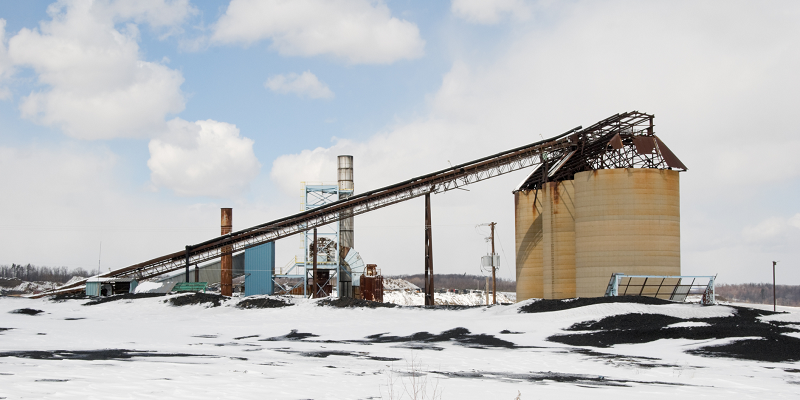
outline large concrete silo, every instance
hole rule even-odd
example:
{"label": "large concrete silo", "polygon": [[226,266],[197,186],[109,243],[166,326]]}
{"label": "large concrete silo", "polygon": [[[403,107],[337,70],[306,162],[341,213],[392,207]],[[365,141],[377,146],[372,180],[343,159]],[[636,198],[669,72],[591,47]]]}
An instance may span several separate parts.
{"label": "large concrete silo", "polygon": [[517,301],[533,298],[553,299],[603,296],[613,274],[671,276],[680,275],[680,208],[679,173],[688,169],[654,132],[653,115],[636,112],[616,114],[585,129],[566,134],[562,147],[542,152],[536,169],[512,191],[515,197],[515,228],[517,283]]}
{"label": "large concrete silo", "polygon": [[680,220],[679,173],[673,170],[640,168],[616,168],[581,172],[576,174],[574,180],[576,201],[575,214],[575,232],[576,296],[581,297],[594,297],[603,296],[612,273],[619,272],[631,275],[680,275]]}
{"label": "large concrete silo", "polygon": [[515,231],[516,253],[516,289],[517,301],[532,298],[543,298],[543,284],[542,280],[543,266],[542,250],[543,246],[542,214],[543,208],[543,194],[537,189],[523,191],[514,192],[515,206]]}
{"label": "large concrete silo", "polygon": [[555,299],[570,298],[575,296],[576,275],[575,252],[575,192],[572,179],[559,182],[549,182],[544,185],[543,229],[544,235],[542,254],[543,262],[542,279],[544,283],[543,288],[543,299]]}

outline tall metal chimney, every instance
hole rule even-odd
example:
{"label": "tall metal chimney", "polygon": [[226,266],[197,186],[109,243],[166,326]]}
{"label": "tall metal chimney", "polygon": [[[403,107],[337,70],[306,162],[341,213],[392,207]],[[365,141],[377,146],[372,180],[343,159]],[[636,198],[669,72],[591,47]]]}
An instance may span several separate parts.
{"label": "tall metal chimney", "polygon": [[[339,246],[340,264],[338,293],[340,298],[345,297],[353,297],[352,278],[352,272],[349,266],[344,263],[344,259],[350,249],[354,247],[354,220],[352,214],[347,217],[339,221]],[[353,156],[347,155],[340,155],[338,158],[338,167],[337,171],[339,192],[339,199],[344,199],[352,196],[354,188],[353,179]]]}
{"label": "tall metal chimney", "polygon": [[[353,177],[353,156],[347,155],[340,155],[338,158],[338,171],[339,199],[344,199],[350,197],[353,193],[354,188]],[[341,220],[339,224],[340,240],[340,247],[354,248],[354,229],[353,216]]]}
{"label": "tall metal chimney", "polygon": [[[224,255],[221,258],[221,278],[220,282],[221,290],[221,295],[226,296],[232,296],[232,261],[231,246],[225,246],[221,249]],[[232,208],[221,208],[221,235],[225,235],[232,232]]]}

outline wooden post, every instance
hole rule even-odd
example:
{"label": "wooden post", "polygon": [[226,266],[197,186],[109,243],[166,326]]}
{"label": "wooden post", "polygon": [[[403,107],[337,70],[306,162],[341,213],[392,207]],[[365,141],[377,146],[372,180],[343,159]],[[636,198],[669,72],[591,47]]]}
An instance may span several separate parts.
{"label": "wooden post", "polygon": [[430,202],[430,193],[425,194],[425,306],[434,306],[434,284],[433,265],[432,242],[431,211]]}
{"label": "wooden post", "polygon": [[777,312],[776,291],[776,273],[775,273],[777,261],[773,261],[773,296],[774,312]]}

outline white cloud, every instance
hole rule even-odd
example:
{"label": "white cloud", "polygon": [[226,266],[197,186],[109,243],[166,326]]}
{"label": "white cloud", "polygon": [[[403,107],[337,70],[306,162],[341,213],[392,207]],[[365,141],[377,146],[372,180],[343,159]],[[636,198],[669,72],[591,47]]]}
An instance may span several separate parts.
{"label": "white cloud", "polygon": [[121,0],[111,1],[105,0],[103,1],[95,1],[95,6],[102,9],[116,20],[132,20],[138,23],[146,23],[155,28],[165,28],[176,29],[190,16],[196,14],[197,10],[186,0],[145,0],[129,1]]}
{"label": "white cloud", "polygon": [[200,242],[219,235],[219,207],[234,207],[234,230],[251,226],[278,216],[271,203],[223,200],[199,203],[189,198],[164,201],[162,196],[141,190],[141,182],[127,180],[125,158],[116,156],[100,143],[78,142],[78,145],[52,146],[0,147],[0,172],[0,187],[5,188],[0,200],[0,241],[3,245],[0,254],[0,264],[17,263],[89,269],[97,269],[99,244],[102,240],[102,269],[124,267],[165,254],[181,250],[186,245]]}
{"label": "white cloud", "polygon": [[152,139],[149,144],[150,158],[147,164],[151,171],[151,177],[153,184],[173,190],[176,194],[184,196],[208,196],[224,198],[235,198],[248,189],[250,182],[259,174],[260,164],[253,152],[253,140],[239,136],[239,130],[235,125],[211,120],[191,122],[179,119],[175,119],[169,122],[169,133],[162,138]]}
{"label": "white cloud", "polygon": [[154,8],[143,7],[141,3],[114,2],[66,1],[56,3],[47,9],[53,20],[41,22],[39,29],[23,29],[9,41],[9,53],[14,64],[33,68],[45,89],[33,92],[22,99],[20,106],[22,116],[41,124],[60,127],[67,135],[82,139],[104,139],[118,137],[143,137],[154,136],[165,129],[165,117],[183,110],[185,99],[180,87],[183,82],[182,74],[161,64],[142,60],[138,44],[138,27],[129,23],[119,31],[114,25],[122,20],[146,21],[152,25],[161,27],[181,22],[188,12],[185,0],[168,3],[154,0],[145,4]]}
{"label": "white cloud", "polygon": [[5,33],[6,20],[1,18],[0,19],[0,100],[4,100],[9,98],[11,94],[7,87],[5,87],[5,80],[11,76],[13,72],[13,66],[8,55],[7,44]]}
{"label": "white cloud", "polygon": [[[784,2],[781,10],[741,2],[723,9],[695,3],[646,3],[633,7],[627,2],[554,3],[554,24],[516,31],[509,45],[491,59],[474,59],[470,48],[442,79],[441,87],[431,95],[428,114],[413,121],[404,121],[364,141],[338,141],[332,146],[279,157],[273,164],[270,177],[288,194],[295,194],[301,180],[335,180],[335,155],[354,154],[356,192],[362,192],[463,162],[564,132],[580,124],[586,126],[612,114],[635,109],[656,114],[656,131],[690,169],[681,175],[683,258],[682,266],[684,274],[719,274],[725,282],[753,281],[752,265],[762,259],[800,260],[800,252],[787,245],[778,250],[744,244],[740,233],[757,213],[773,213],[766,204],[796,205],[774,199],[774,192],[789,188],[800,175],[800,164],[791,160],[790,149],[799,146],[793,121],[773,115],[793,115],[794,99],[800,88],[800,52],[793,38],[800,36],[800,27],[793,18],[800,13],[798,3]],[[441,273],[476,272],[479,255],[472,253],[472,224],[498,221],[498,235],[504,238],[507,264],[513,271],[513,198],[509,191],[523,177],[518,173],[474,185],[469,193],[456,191],[432,199],[437,268]],[[380,265],[385,274],[422,272],[421,224],[423,215],[420,201],[411,201],[388,212],[377,211],[356,218],[356,249],[372,249],[371,261]],[[775,225],[773,221],[754,228],[754,236],[774,235],[800,219]],[[717,164],[727,158],[749,172],[733,181]],[[396,226],[413,225],[409,234]],[[787,278],[800,283],[799,272]],[[630,51],[631,57],[615,56]]]}
{"label": "white cloud", "polygon": [[530,6],[523,0],[452,0],[451,7],[451,11],[457,16],[470,22],[480,24],[496,24],[507,18],[518,20],[526,20],[530,18],[531,12]]}
{"label": "white cloud", "polygon": [[272,76],[265,82],[265,87],[277,93],[286,94],[292,93],[301,97],[318,98],[333,98],[334,94],[327,85],[321,82],[311,71],[306,71],[301,74],[293,73],[285,74],[280,74]]}
{"label": "white cloud", "polygon": [[387,64],[403,59],[419,58],[423,53],[424,43],[415,24],[392,17],[390,9],[381,1],[357,0],[336,0],[332,1],[318,0],[232,0],[225,13],[215,24],[211,41],[218,43],[237,43],[250,44],[260,40],[271,39],[274,48],[284,55],[297,56],[331,55],[353,64]]}
{"label": "white cloud", "polygon": [[742,231],[742,235],[747,242],[774,246],[783,245],[789,243],[795,244],[798,237],[800,237],[800,212],[789,218],[773,217],[766,219],[755,225],[745,227]]}

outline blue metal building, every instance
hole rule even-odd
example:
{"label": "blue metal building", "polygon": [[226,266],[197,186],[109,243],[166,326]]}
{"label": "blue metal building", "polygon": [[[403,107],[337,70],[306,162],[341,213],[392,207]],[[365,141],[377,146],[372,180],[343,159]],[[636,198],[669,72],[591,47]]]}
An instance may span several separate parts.
{"label": "blue metal building", "polygon": [[244,259],[245,287],[245,296],[258,295],[270,295],[274,293],[273,282],[273,277],[275,266],[275,242],[269,242],[261,245],[246,249]]}

